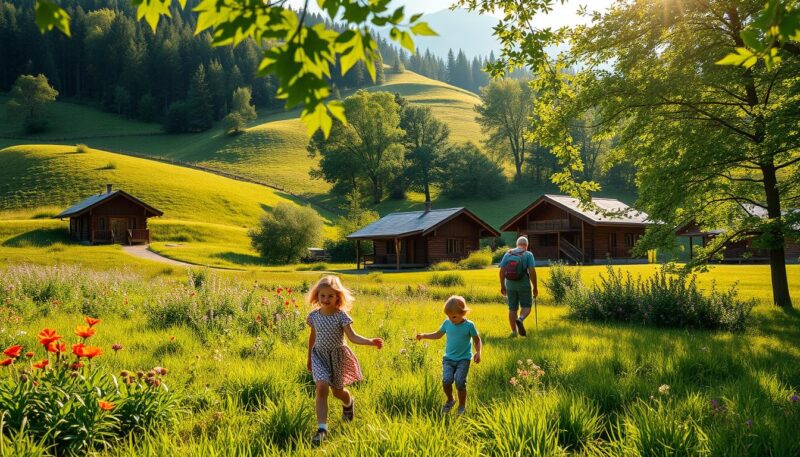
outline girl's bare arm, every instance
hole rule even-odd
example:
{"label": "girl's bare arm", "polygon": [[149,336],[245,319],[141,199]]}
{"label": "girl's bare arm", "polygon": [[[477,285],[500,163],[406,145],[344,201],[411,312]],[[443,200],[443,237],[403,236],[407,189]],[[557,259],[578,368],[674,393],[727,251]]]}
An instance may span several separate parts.
{"label": "girl's bare arm", "polygon": [[352,343],[362,345],[375,346],[380,349],[383,345],[383,340],[380,338],[366,338],[362,336],[357,334],[352,328],[351,324],[348,324],[343,327],[343,329],[348,338]]}
{"label": "girl's bare arm", "polygon": [[312,325],[309,340],[308,348],[307,361],[307,367],[310,372],[311,370],[311,352],[314,345],[315,344],[316,334],[314,327]]}

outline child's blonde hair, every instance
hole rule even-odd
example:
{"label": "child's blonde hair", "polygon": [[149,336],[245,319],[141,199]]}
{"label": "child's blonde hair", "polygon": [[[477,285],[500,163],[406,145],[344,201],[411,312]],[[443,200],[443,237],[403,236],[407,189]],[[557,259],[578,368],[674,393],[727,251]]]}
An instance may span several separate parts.
{"label": "child's blonde hair", "polygon": [[324,287],[328,287],[334,290],[337,296],[337,308],[344,311],[350,311],[354,299],[350,290],[345,287],[337,276],[331,275],[325,275],[309,290],[307,297],[308,302],[315,308],[320,308],[318,296],[320,288]]}
{"label": "child's blonde hair", "polygon": [[463,315],[469,313],[470,309],[466,304],[464,297],[456,295],[453,295],[446,300],[444,307],[444,314],[459,313]]}

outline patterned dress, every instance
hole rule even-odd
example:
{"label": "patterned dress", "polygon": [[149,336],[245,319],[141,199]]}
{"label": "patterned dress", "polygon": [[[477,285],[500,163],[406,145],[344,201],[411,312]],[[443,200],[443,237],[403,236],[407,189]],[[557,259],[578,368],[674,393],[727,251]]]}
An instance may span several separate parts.
{"label": "patterned dress", "polygon": [[353,352],[345,343],[343,327],[353,322],[349,315],[343,311],[338,311],[328,316],[322,313],[318,309],[313,311],[308,315],[307,322],[316,332],[316,339],[311,351],[311,366],[314,382],[324,381],[334,388],[341,389],[345,386],[363,379],[361,368]]}

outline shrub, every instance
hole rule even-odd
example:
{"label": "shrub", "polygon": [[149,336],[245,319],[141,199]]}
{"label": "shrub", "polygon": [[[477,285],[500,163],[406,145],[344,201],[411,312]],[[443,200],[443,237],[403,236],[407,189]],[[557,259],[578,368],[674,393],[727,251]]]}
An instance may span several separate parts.
{"label": "shrub", "polygon": [[86,144],[78,144],[77,143],[75,152],[83,154],[84,153],[88,153],[90,149],[89,148]]}
{"label": "shrub", "polygon": [[550,292],[556,304],[560,304],[564,303],[568,290],[582,286],[579,269],[567,267],[562,261],[551,263],[549,270],[550,275],[543,282]]}
{"label": "shrub", "polygon": [[481,269],[491,265],[493,260],[491,249],[485,248],[473,252],[466,258],[458,262],[459,269]]}
{"label": "shrub", "polygon": [[428,284],[434,286],[442,286],[446,287],[459,286],[465,286],[465,281],[461,274],[457,273],[448,273],[442,274],[434,273],[430,278]]}
{"label": "shrub", "polygon": [[117,163],[114,161],[109,161],[107,164],[97,169],[100,170],[112,170],[117,168]]}
{"label": "shrub", "polygon": [[222,123],[225,133],[229,135],[238,134],[244,131],[246,127],[246,121],[240,114],[235,112],[231,112],[223,118]]}
{"label": "shrub", "polygon": [[322,231],[322,222],[319,216],[313,209],[285,203],[280,203],[271,212],[261,217],[258,227],[249,232],[252,245],[268,262],[289,264],[299,261],[307,252],[307,248],[317,243]]}
{"label": "shrub", "polygon": [[328,264],[321,262],[316,263],[311,264],[298,266],[296,269],[298,271],[325,271],[329,269]]}
{"label": "shrub", "polygon": [[168,133],[181,133],[189,131],[190,108],[188,103],[185,101],[178,101],[173,103],[169,106],[163,128]]}
{"label": "shrub", "polygon": [[458,269],[458,265],[454,262],[444,261],[445,262],[440,262],[433,265],[429,268],[433,271],[447,271],[454,270]]}
{"label": "shrub", "polygon": [[706,329],[722,329],[730,331],[740,331],[745,328],[752,309],[755,305],[755,300],[739,300],[734,286],[727,292],[719,292],[713,284],[707,296],[702,295],[696,284],[696,276],[678,275],[668,275],[664,267],[657,274],[644,280],[640,277],[634,280],[630,273],[623,275],[622,271],[608,266],[608,276],[601,276],[601,283],[588,288],[574,287],[567,292],[566,301],[574,317],[587,320],[637,322],[646,325],[670,327]]}
{"label": "shrub", "polygon": [[0,408],[5,435],[26,434],[35,442],[52,446],[58,455],[86,455],[111,445],[135,432],[147,432],[158,426],[171,427],[181,410],[177,397],[168,390],[163,380],[168,370],[158,367],[140,376],[124,370],[118,379],[103,373],[92,360],[102,354],[101,348],[86,344],[96,331],[99,320],[86,318],[87,326],[78,326],[74,332],[82,339],[71,347],[74,358],[67,353],[67,344],[55,330],[43,329],[38,336],[44,358],[24,356],[31,362],[21,362],[23,348],[16,346],[7,349],[8,362],[4,361],[9,375],[0,381]]}

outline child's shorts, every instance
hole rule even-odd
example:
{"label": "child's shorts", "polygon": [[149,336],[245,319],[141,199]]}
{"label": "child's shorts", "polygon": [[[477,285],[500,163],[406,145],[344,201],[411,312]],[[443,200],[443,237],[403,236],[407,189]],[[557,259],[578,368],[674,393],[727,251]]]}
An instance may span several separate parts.
{"label": "child's shorts", "polygon": [[456,361],[445,359],[443,359],[443,384],[450,385],[455,382],[457,390],[462,390],[466,389],[466,379],[469,371],[470,363],[470,359]]}

